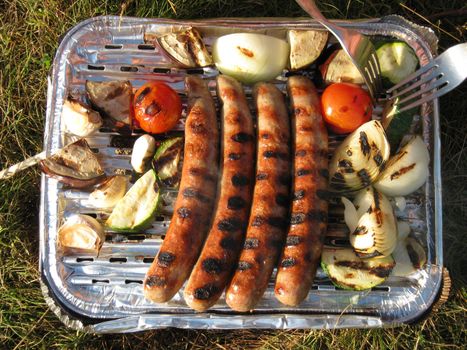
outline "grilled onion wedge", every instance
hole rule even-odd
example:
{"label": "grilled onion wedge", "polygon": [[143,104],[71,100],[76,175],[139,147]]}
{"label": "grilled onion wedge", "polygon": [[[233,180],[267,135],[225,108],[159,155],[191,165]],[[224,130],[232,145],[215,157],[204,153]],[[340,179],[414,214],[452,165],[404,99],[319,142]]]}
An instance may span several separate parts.
{"label": "grilled onion wedge", "polygon": [[361,126],[352,133],[347,136],[334,152],[330,165],[330,184],[331,188],[339,192],[354,191],[359,190],[368,186],[377,179],[390,156],[390,147],[383,128],[380,122],[375,120],[371,120]]}
{"label": "grilled onion wedge", "polygon": [[350,235],[349,239],[357,255],[362,258],[369,258],[381,256],[385,257],[389,256],[396,247],[398,236],[397,221],[390,201],[381,193],[370,186],[360,192],[355,199],[357,214],[359,218],[356,229]]}

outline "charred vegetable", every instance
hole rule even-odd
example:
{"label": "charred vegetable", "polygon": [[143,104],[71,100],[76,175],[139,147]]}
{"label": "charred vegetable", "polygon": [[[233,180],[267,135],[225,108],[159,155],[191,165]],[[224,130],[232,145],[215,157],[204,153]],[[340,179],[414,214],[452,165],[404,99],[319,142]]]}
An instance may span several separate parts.
{"label": "charred vegetable", "polygon": [[92,192],[89,196],[89,201],[92,206],[99,208],[109,208],[114,207],[119,200],[125,195],[127,187],[128,181],[126,177],[122,175],[117,175],[109,177]]}
{"label": "charred vegetable", "polygon": [[160,199],[160,190],[156,180],[156,173],[152,170],[150,170],[141,177],[135,183],[120,201],[119,200],[105,224],[114,231],[135,232],[147,228],[152,222],[159,205]]}
{"label": "charred vegetable", "polygon": [[382,194],[371,187],[358,192],[354,202],[357,212],[358,219],[357,226],[354,231],[350,233],[350,242],[358,256],[362,258],[380,257],[381,256],[385,257],[390,255],[395,248],[398,239],[397,222],[390,201]]}
{"label": "charred vegetable", "polygon": [[85,137],[91,134],[97,130],[102,126],[102,119],[99,113],[93,110],[88,106],[78,101],[71,98],[68,98],[63,105],[61,116],[63,122],[67,131],[73,134],[81,137]]}
{"label": "charred vegetable", "polygon": [[389,160],[385,169],[380,175],[374,186],[383,193],[390,196],[405,196],[415,191],[425,183],[428,176],[429,171],[428,167],[430,159],[428,149],[420,136],[415,136]]}
{"label": "charred vegetable", "polygon": [[174,33],[170,33],[162,36],[157,39],[158,43],[168,55],[178,63],[184,67],[190,68],[191,67],[204,67],[213,64],[212,59],[204,44],[200,34],[196,29],[192,28],[185,31]]}
{"label": "charred vegetable", "polygon": [[322,252],[321,263],[322,268],[326,272],[333,284],[340,288],[355,290],[363,290],[370,289],[375,286],[384,282],[391,272],[394,267],[395,263],[392,257],[365,259],[359,258],[351,248],[336,248],[334,249],[325,247]]}
{"label": "charred vegetable", "polygon": [[407,238],[399,241],[395,250],[392,255],[396,263],[396,265],[392,272],[393,276],[407,276],[415,272],[421,268],[426,264],[427,258],[425,251],[423,247],[416,239],[412,237]]}
{"label": "charred vegetable", "polygon": [[123,127],[124,125],[131,126],[132,115],[132,84],[128,81],[114,81],[102,82],[86,81],[86,91],[91,102],[94,107],[105,115],[115,121],[117,127]]}
{"label": "charred vegetable", "polygon": [[358,84],[363,84],[364,82],[363,78],[357,68],[353,63],[348,55],[343,49],[339,49],[334,52],[326,61],[323,65],[320,66],[320,71],[324,81],[327,84],[340,82],[344,82]]}
{"label": "charred vegetable", "polygon": [[273,79],[280,75],[287,64],[289,56],[289,46],[287,42],[278,38],[261,34],[249,33],[236,33],[219,37],[214,43],[213,48],[213,55],[214,61],[217,67],[222,73],[233,77],[243,83],[248,84],[252,84],[261,81],[268,81]]}
{"label": "charred vegetable", "polygon": [[96,254],[98,253],[105,240],[105,233],[101,224],[96,219],[87,215],[77,214],[68,218],[64,224],[58,229],[58,243],[59,247],[65,254],[72,253],[81,253],[86,252]]}
{"label": "charred vegetable", "polygon": [[63,183],[75,188],[86,188],[100,183],[105,180],[106,176],[94,153],[90,150],[88,143],[83,139],[71,144],[66,146],[55,154],[40,162],[41,170],[50,177],[54,178]]}
{"label": "charred vegetable", "polygon": [[156,147],[156,141],[151,135],[145,134],[140,137],[135,141],[132,152],[131,160],[131,164],[134,170],[139,173],[142,173],[146,171],[148,161],[154,154]]}
{"label": "charred vegetable", "polygon": [[385,165],[389,157],[390,149],[383,127],[379,121],[373,120],[364,124],[345,138],[335,151],[332,159],[330,163],[330,184],[335,190],[344,191],[358,190],[370,185],[378,176]]}
{"label": "charred vegetable", "polygon": [[153,159],[152,165],[161,183],[169,187],[178,187],[181,176],[182,165],[180,161],[183,150],[183,137],[177,137],[165,141],[159,146]]}
{"label": "charred vegetable", "polygon": [[319,56],[325,47],[328,37],[328,31],[302,30],[288,30],[287,36],[290,47],[290,54],[289,58],[291,70],[297,70],[305,67],[313,63]]}

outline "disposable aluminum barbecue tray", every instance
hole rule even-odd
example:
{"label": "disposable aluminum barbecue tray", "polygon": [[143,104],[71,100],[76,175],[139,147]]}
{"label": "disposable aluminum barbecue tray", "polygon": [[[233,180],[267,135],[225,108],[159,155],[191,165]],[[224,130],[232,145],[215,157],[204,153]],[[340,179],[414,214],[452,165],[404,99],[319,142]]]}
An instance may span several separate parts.
{"label": "disposable aluminum barbecue tray", "polygon": [[[407,197],[407,207],[403,213],[397,212],[399,217],[408,221],[413,231],[425,245],[428,258],[427,266],[409,278],[391,277],[383,284],[369,291],[359,292],[336,289],[320,268],[308,298],[296,308],[283,306],[274,298],[273,280],[255,311],[248,313],[236,313],[226,305],[223,298],[207,312],[197,314],[185,305],[181,291],[167,304],[157,304],[147,301],[143,295],[142,281],[164,237],[171,215],[171,205],[177,193],[164,193],[166,204],[150,229],[137,234],[125,235],[108,231],[106,241],[98,257],[83,255],[62,256],[56,246],[58,228],[71,213],[93,214],[99,220],[104,220],[109,213],[95,209],[86,202],[89,193],[65,188],[55,180],[42,175],[40,217],[40,265],[42,276],[42,287],[47,304],[67,326],[92,332],[128,332],[167,327],[224,329],[255,328],[328,328],[393,326],[414,321],[426,313],[435,301],[440,290],[443,264],[442,243],[439,120],[437,100],[422,107],[420,120],[415,127],[427,144],[431,155],[430,174],[426,185],[416,193]],[[148,19],[105,16],[86,20],[69,31],[64,37],[57,52],[49,82],[44,147],[47,152],[51,153],[71,141],[71,136],[64,132],[60,117],[63,102],[68,94],[84,97],[84,81],[130,80],[136,89],[148,80],[161,80],[167,82],[181,94],[186,114],[185,94],[183,81],[186,74],[201,74],[208,82],[215,97],[215,76],[219,73],[213,68],[187,70],[175,68],[172,62],[163,55],[158,48],[145,42],[145,38],[191,26],[201,30],[208,48],[216,36],[237,31],[253,31],[285,37],[285,29],[323,29],[311,19],[232,18],[192,21],[176,21],[165,19]],[[436,51],[437,39],[430,30],[414,25],[399,17],[391,16],[378,20],[340,23],[372,36],[388,36],[403,40],[413,47],[423,66]],[[102,129],[87,139],[108,174],[123,173],[131,177],[130,154],[132,137],[119,136],[115,131]],[[342,219],[343,210],[337,200],[331,201],[326,245],[340,245],[345,238],[346,228]],[[334,149],[340,139],[330,136],[330,148]],[[285,74],[275,82],[284,91]],[[183,131],[183,119],[176,129]]]}

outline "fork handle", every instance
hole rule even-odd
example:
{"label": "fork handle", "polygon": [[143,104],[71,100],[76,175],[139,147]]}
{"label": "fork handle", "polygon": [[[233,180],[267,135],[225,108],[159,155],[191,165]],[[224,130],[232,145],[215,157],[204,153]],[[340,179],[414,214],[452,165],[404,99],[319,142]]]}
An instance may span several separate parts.
{"label": "fork handle", "polygon": [[308,13],[311,17],[315,19],[321,24],[332,32],[335,31],[339,31],[340,27],[336,26],[327,20],[316,5],[315,1],[313,0],[296,0],[296,1],[303,10]]}
{"label": "fork handle", "polygon": [[30,157],[25,160],[13,165],[8,168],[1,171],[0,172],[0,180],[8,179],[9,178],[13,176],[17,173],[30,167],[38,163],[42,160],[46,159],[47,156],[46,151],[44,151],[34,156]]}

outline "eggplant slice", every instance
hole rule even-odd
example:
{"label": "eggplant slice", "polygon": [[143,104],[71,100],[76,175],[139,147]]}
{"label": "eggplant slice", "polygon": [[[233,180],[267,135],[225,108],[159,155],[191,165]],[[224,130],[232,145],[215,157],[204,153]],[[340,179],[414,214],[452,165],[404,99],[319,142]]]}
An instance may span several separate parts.
{"label": "eggplant slice", "polygon": [[48,176],[56,179],[61,182],[74,188],[86,188],[103,182],[106,178],[105,173],[94,154],[89,147],[88,143],[83,139],[79,140],[66,146],[55,154],[48,158],[40,162],[41,170]]}
{"label": "eggplant slice", "polygon": [[120,128],[125,126],[131,126],[131,115],[133,91],[131,83],[128,81],[114,81],[102,82],[86,81],[86,91],[93,107],[107,117],[112,119],[115,123],[116,127]]}
{"label": "eggplant slice", "polygon": [[185,31],[176,33],[170,33],[162,36],[157,39],[157,43],[166,53],[170,57],[183,67],[189,68],[198,67],[205,67],[213,64],[213,61],[202,40],[201,36],[198,31],[192,28]]}

